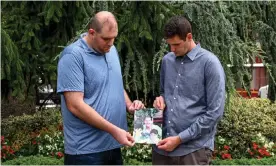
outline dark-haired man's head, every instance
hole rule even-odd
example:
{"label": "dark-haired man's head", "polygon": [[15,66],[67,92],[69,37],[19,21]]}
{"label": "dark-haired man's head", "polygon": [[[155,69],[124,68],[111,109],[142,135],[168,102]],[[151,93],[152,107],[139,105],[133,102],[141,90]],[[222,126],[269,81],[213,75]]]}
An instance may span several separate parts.
{"label": "dark-haired man's head", "polygon": [[164,35],[167,42],[170,46],[171,51],[175,53],[176,56],[183,56],[189,52],[194,46],[195,45],[193,40],[192,37],[192,30],[190,22],[183,16],[173,16],[166,24],[164,30]]}

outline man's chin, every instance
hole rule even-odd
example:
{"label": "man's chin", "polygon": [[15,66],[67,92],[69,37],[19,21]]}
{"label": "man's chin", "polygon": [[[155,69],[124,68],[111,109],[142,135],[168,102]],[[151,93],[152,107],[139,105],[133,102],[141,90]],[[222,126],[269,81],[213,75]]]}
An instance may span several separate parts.
{"label": "man's chin", "polygon": [[110,47],[109,49],[105,49],[104,52],[106,53],[110,52]]}

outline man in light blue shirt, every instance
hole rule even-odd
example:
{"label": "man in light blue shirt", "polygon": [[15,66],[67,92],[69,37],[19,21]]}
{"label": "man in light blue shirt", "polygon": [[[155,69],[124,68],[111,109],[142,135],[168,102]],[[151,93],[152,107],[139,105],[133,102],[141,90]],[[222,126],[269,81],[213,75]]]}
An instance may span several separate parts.
{"label": "man in light blue shirt", "polygon": [[88,32],[81,35],[81,38],[64,49],[58,63],[58,72],[57,91],[61,96],[61,105],[64,129],[65,149],[65,156],[64,165],[109,165],[114,164],[118,165],[122,164],[122,158],[120,148],[122,145],[133,146],[134,140],[132,136],[127,132],[126,107],[132,114],[134,110],[144,108],[142,102],[137,100],[132,103],[124,89],[119,59],[117,51],[113,44],[114,40],[118,33],[117,23],[114,15],[109,12],[104,11],[96,14],[92,19],[88,28]]}
{"label": "man in light blue shirt", "polygon": [[170,46],[171,52],[164,56],[161,64],[160,83],[160,90],[161,96],[157,97],[153,104],[155,108],[164,110],[164,120],[163,135],[164,139],[160,141],[157,145],[153,147],[153,165],[203,165],[210,164],[210,160],[214,149],[214,141],[217,123],[221,118],[224,112],[225,96],[225,74],[219,59],[212,53],[204,49],[198,44],[196,45],[192,37],[192,29],[188,20],[182,16],[176,16],[171,18],[165,26],[165,37],[167,42]]}

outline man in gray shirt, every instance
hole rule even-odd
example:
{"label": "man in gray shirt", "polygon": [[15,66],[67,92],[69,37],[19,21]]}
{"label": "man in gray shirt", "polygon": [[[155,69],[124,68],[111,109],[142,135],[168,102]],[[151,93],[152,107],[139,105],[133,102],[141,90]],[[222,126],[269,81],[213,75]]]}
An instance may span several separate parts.
{"label": "man in gray shirt", "polygon": [[201,165],[210,164],[210,160],[214,149],[214,141],[217,123],[223,115],[225,102],[225,74],[219,59],[212,53],[204,49],[198,44],[195,43],[192,37],[192,30],[191,25],[185,17],[181,16],[173,16],[165,26],[165,38],[170,47],[171,52],[164,56],[162,60],[160,78],[160,96],[155,99],[154,103],[154,107],[158,109],[164,110],[164,116],[163,139],[155,146],[153,146],[153,165],[170,165],[174,164],[181,165]]}

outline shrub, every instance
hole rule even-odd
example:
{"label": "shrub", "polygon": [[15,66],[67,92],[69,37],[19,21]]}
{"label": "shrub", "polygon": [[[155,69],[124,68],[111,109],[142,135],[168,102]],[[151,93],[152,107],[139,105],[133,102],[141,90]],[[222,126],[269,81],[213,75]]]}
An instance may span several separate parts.
{"label": "shrub", "polygon": [[276,158],[274,157],[270,158],[258,159],[241,159],[225,160],[214,160],[212,161],[212,165],[274,165],[276,162]]}
{"label": "shrub", "polygon": [[135,159],[129,159],[128,162],[124,162],[124,165],[152,165],[152,164],[151,160],[150,162],[145,162],[139,161]]}
{"label": "shrub", "polygon": [[[1,100],[1,118],[4,119],[9,117],[10,116],[20,116],[24,114],[34,114],[36,110],[36,107],[34,102],[33,102],[14,100],[9,101],[5,100]],[[31,101],[33,101],[32,99]]]}
{"label": "shrub", "polygon": [[63,159],[59,159],[51,157],[35,156],[30,156],[26,157],[21,157],[11,160],[7,161],[2,163],[2,165],[64,165],[64,161]]}
{"label": "shrub", "polygon": [[[13,147],[17,150],[21,148],[22,146],[27,145],[31,142],[34,137],[35,133],[39,133],[43,130],[49,130],[49,129],[51,125],[56,126],[60,125],[62,120],[60,111],[55,109],[52,109],[48,110],[44,110],[36,113],[32,115],[26,115],[14,117],[12,116],[6,119],[3,119],[1,123],[1,134],[11,142]],[[31,148],[33,147],[28,147]]]}
{"label": "shrub", "polygon": [[15,152],[13,148],[12,148],[10,143],[9,140],[8,140],[3,136],[1,136],[1,156],[0,154],[1,161],[9,160],[14,158],[15,156],[14,152]]}
{"label": "shrub", "polygon": [[136,159],[138,161],[143,162],[147,162],[151,161],[152,154],[152,150],[151,145],[140,144],[136,144],[132,147],[123,147],[122,150],[122,154],[124,162],[129,163],[131,159]]}
{"label": "shrub", "polygon": [[231,146],[232,158],[239,158],[242,156],[246,156],[246,149],[249,147],[253,137],[260,133],[262,133],[266,137],[270,139],[275,142],[276,140],[276,123],[271,116],[272,111],[267,110],[275,110],[275,104],[269,104],[268,100],[252,99],[247,99],[236,97],[230,98],[230,103],[228,107],[226,107],[225,113],[223,118],[219,124],[218,129],[217,136],[220,136],[230,141],[227,144]]}

